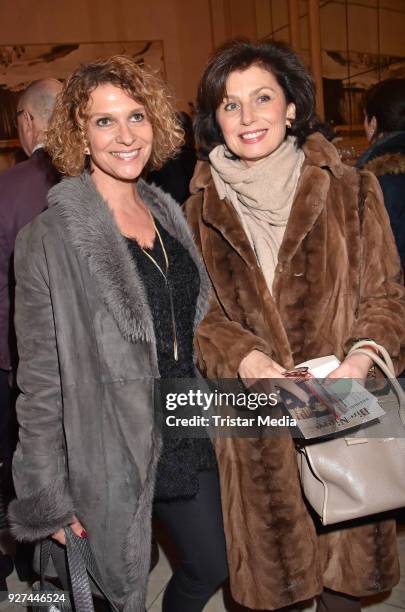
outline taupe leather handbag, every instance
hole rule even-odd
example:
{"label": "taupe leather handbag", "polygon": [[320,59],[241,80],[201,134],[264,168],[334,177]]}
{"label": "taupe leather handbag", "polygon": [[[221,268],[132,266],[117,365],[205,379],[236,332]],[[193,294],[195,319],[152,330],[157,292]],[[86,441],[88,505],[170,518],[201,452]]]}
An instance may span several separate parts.
{"label": "taupe leather handbag", "polygon": [[355,344],[349,353],[357,352],[369,356],[388,378],[397,396],[390,397],[381,405],[387,414],[378,421],[367,427],[367,439],[364,429],[348,436],[306,446],[297,450],[298,465],[302,488],[306,498],[318,515],[325,526],[367,516],[405,506],[405,394],[395,376],[392,360],[384,348],[372,342],[378,350],[378,354],[366,347],[371,345],[370,341],[366,340]]}

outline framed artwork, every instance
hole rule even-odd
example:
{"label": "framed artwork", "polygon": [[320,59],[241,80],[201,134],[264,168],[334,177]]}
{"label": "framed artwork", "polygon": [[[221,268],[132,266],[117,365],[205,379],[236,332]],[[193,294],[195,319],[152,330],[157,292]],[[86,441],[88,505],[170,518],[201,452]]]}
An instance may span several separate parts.
{"label": "framed artwork", "polygon": [[128,55],[141,65],[147,65],[164,77],[165,73],[163,46],[162,40],[154,41],[133,41],[76,43],[64,43],[0,46],[0,171],[15,162],[15,157],[19,155],[19,146],[17,132],[14,123],[17,101],[20,94],[32,81],[46,77],[52,77],[63,81],[82,63],[119,54]]}

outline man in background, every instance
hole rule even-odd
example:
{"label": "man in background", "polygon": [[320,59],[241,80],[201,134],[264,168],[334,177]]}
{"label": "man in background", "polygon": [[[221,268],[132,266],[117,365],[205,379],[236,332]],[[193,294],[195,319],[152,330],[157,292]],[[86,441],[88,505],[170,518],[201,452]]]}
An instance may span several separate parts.
{"label": "man in background", "polygon": [[[46,78],[31,83],[21,96],[17,104],[16,121],[20,142],[28,159],[0,173],[0,461],[2,465],[1,478],[3,485],[3,495],[9,495],[11,486],[11,461],[16,442],[17,432],[14,409],[15,381],[15,373],[17,362],[17,355],[13,323],[14,280],[13,271],[13,255],[15,240],[19,230],[47,207],[46,195],[50,187],[58,181],[59,177],[43,147],[47,126],[58,94],[63,86],[56,79]],[[0,556],[0,583],[2,575],[2,560]]]}

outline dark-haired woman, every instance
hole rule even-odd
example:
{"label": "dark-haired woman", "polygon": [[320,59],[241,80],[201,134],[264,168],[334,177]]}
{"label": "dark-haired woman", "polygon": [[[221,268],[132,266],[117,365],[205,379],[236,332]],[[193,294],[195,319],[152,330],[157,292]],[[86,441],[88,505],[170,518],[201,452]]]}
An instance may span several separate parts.
{"label": "dark-haired woman", "polygon": [[[198,330],[197,339],[200,364],[207,375],[214,378],[283,378],[284,371],[307,359],[334,354],[342,361],[332,377],[365,378],[371,362],[362,356],[345,356],[357,338],[370,338],[385,346],[400,370],[404,365],[405,305],[404,289],[398,282],[400,274],[399,261],[378,183],[372,175],[343,165],[334,147],[319,133],[319,123],[314,113],[314,89],[312,80],[293,52],[285,44],[239,40],[230,42],[213,55],[199,84],[196,135],[204,161],[196,168],[186,212],[203,255],[215,291],[209,311]],[[318,611],[360,610],[360,597],[389,589],[399,580],[394,522],[351,524],[348,528],[323,530],[310,515],[300,491],[293,440],[287,437],[264,439],[220,439],[216,443],[232,591],[237,600],[249,608],[274,610],[319,595]],[[358,202],[364,201],[361,227]]]}
{"label": "dark-haired woman", "polygon": [[402,267],[405,271],[405,78],[400,79],[389,79],[376,84],[367,91],[364,100],[364,125],[366,136],[370,146],[358,161],[357,166],[373,172],[377,177],[383,193],[385,205],[390,218],[391,225],[401,259]]}

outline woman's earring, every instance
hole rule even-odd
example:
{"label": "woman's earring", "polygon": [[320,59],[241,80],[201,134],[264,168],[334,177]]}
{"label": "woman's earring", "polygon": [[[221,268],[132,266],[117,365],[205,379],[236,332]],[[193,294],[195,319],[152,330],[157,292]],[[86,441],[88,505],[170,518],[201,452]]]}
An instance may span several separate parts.
{"label": "woman's earring", "polygon": [[291,128],[291,122],[288,118],[286,121],[286,126],[287,128]]}
{"label": "woman's earring", "polygon": [[84,154],[86,155],[90,155],[90,151],[88,146],[87,145],[84,149]]}

